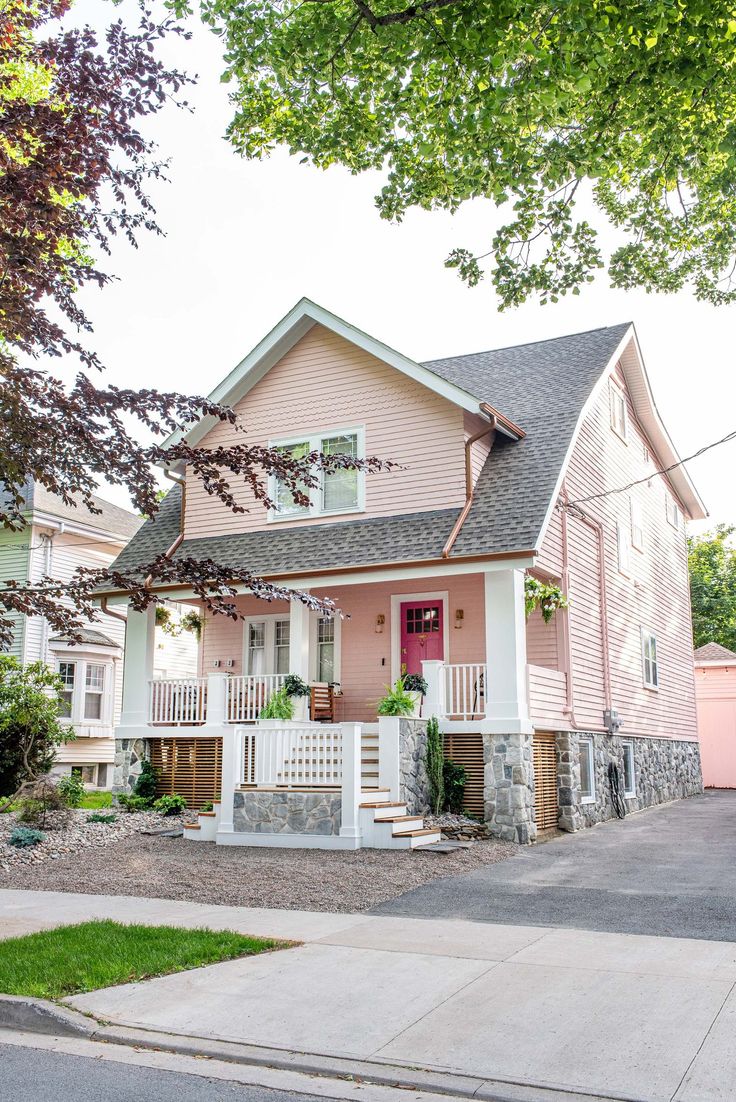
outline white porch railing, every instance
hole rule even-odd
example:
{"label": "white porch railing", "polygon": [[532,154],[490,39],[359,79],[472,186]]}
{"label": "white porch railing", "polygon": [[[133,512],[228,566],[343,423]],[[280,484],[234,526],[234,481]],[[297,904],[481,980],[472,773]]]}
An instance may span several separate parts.
{"label": "white porch railing", "polygon": [[227,688],[226,717],[228,722],[251,722],[257,720],[261,711],[271,696],[283,686],[285,678],[283,674],[238,676],[228,677]]}
{"label": "white porch railing", "polygon": [[208,678],[154,679],[149,681],[149,697],[148,724],[155,725],[177,726],[202,724],[206,721],[207,703],[207,688]]}
{"label": "white porch railing", "polygon": [[483,662],[473,664],[445,664],[443,668],[444,692],[444,716],[453,719],[470,719],[483,717],[485,710],[485,689],[487,681],[487,667]]}
{"label": "white porch railing", "polygon": [[310,788],[340,788],[343,777],[343,734],[340,725],[282,726],[276,724],[239,729],[236,734],[237,783],[262,787]]}

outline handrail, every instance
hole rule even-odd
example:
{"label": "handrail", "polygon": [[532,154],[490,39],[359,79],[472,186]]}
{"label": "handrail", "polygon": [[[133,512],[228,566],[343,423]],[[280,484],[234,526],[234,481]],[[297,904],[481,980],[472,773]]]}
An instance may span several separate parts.
{"label": "handrail", "polygon": [[231,723],[252,722],[258,719],[261,711],[271,696],[283,686],[286,674],[259,674],[255,675],[231,676],[227,680],[226,720]]}
{"label": "handrail", "polygon": [[485,713],[485,694],[487,682],[487,665],[483,663],[469,663],[465,664],[444,664],[441,673],[444,678],[444,714],[448,719],[465,719],[482,718]]}
{"label": "handrail", "polygon": [[156,726],[183,726],[200,725],[205,722],[207,705],[207,677],[202,678],[179,678],[153,679],[149,681],[149,695],[148,724]]}
{"label": "handrail", "polygon": [[236,757],[237,783],[250,786],[285,788],[337,788],[341,786],[343,774],[343,752],[342,729],[340,725],[279,726],[275,721],[267,725],[238,728],[237,732]]}

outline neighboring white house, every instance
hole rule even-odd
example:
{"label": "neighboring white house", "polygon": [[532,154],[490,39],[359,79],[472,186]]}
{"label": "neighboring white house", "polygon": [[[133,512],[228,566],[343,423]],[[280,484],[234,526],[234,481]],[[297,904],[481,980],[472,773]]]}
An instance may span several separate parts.
{"label": "neighboring white house", "polygon": [[[70,723],[77,738],[59,747],[54,773],[78,772],[88,786],[102,788],[111,787],[115,745],[114,729],[119,720],[122,697],[123,661],[126,625],[121,619],[101,614],[98,620],[85,626],[82,643],[75,645],[51,630],[45,618],[18,616],[10,652],[26,664],[40,660],[58,670],[66,687],[64,695]],[[65,503],[36,482],[25,487],[27,527],[20,532],[0,531],[0,586],[9,579],[38,581],[44,575],[67,581],[79,566],[104,567],[111,563],[141,526],[142,519],[129,511],[96,497],[97,513]],[[157,676],[192,676],[197,670],[197,640],[190,630],[175,635],[156,628],[155,667]],[[176,626],[183,608],[171,604],[171,624]]]}

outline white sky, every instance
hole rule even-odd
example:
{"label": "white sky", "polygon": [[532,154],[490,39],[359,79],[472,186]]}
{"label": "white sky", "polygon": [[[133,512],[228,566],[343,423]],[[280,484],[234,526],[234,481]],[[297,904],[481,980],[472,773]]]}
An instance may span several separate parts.
{"label": "white sky", "polygon": [[[381,221],[372,202],[381,180],[377,175],[353,177],[340,168],[321,173],[280,152],[264,163],[242,161],[222,137],[230,115],[226,85],[220,84],[221,48],[218,39],[192,19],[193,40],[168,52],[180,67],[199,74],[199,85],[187,94],[195,113],[166,109],[147,128],[171,161],[170,182],[152,189],[165,238],[142,235],[137,252],[121,241],[101,266],[120,280],[102,291],[87,289],[81,299],[95,326],[94,346],[108,366],[106,379],[119,385],[207,393],[302,296],[307,296],[409,356],[421,360],[525,342],[630,320],[636,325],[659,410],[682,456],[736,428],[736,378],[734,371],[736,307],[717,308],[697,303],[689,292],[673,296],[611,291],[604,276],[577,296],[545,307],[534,304],[500,314],[489,282],[469,291],[442,262],[453,245],[485,252],[496,220],[492,206],[478,201],[455,214],[411,212],[400,227]],[[696,531],[720,521],[736,522],[734,485],[736,442],[730,442],[688,466],[712,517]],[[75,19],[98,23],[119,13],[99,0],[83,0],[74,7]],[[102,486],[103,495],[127,505],[119,490]],[[126,1],[121,12],[136,14]]]}

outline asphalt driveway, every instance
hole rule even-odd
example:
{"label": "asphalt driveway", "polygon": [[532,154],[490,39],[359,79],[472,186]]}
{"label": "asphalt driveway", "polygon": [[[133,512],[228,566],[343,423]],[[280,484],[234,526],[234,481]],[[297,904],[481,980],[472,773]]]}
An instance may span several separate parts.
{"label": "asphalt driveway", "polygon": [[[736,790],[723,790],[653,809],[520,850],[518,855],[497,865],[485,866],[465,875],[435,880],[372,909],[374,914],[473,919],[497,923],[533,925],[714,940],[736,940]],[[442,860],[438,856],[423,855],[421,860]]]}

